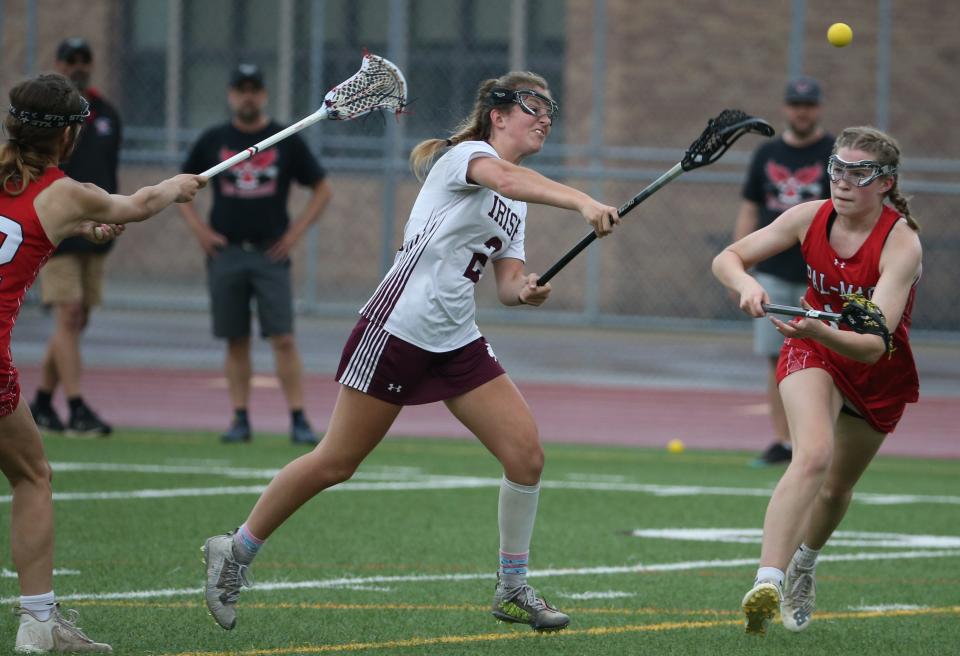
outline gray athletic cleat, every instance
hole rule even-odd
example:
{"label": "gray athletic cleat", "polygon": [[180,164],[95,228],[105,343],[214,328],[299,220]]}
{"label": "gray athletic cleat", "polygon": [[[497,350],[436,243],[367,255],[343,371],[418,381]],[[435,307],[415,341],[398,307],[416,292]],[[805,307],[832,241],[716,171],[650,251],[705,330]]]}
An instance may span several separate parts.
{"label": "gray athletic cleat", "polygon": [[241,588],[252,586],[248,574],[248,565],[239,563],[235,558],[233,551],[233,532],[208,538],[202,549],[206,575],[205,596],[206,604],[210,613],[218,624],[225,630],[232,630],[236,624],[236,614],[235,605],[239,597]]}
{"label": "gray athletic cleat", "polygon": [[74,610],[67,610],[66,615],[62,614],[58,603],[47,620],[41,621],[29,610],[17,606],[13,612],[20,617],[15,646],[16,653],[84,652],[113,653],[109,644],[95,642],[86,636],[76,624],[78,613]]}
{"label": "gray athletic cleat", "polygon": [[799,566],[792,559],[786,572],[784,598],[781,604],[781,617],[784,627],[791,631],[798,632],[804,630],[809,625],[815,606],[816,591],[815,572],[815,567],[805,568]]}
{"label": "gray athletic cleat", "polygon": [[498,581],[495,591],[492,607],[492,614],[499,620],[507,622],[529,624],[535,631],[553,631],[560,630],[568,626],[570,619],[567,615],[550,606],[543,598],[538,597],[534,589],[526,584],[508,590],[501,583],[498,576]]}
{"label": "gray athletic cleat", "polygon": [[777,608],[783,597],[780,586],[770,581],[759,581],[754,586],[742,599],[742,609],[745,615],[745,633],[764,636],[769,625],[775,616]]}

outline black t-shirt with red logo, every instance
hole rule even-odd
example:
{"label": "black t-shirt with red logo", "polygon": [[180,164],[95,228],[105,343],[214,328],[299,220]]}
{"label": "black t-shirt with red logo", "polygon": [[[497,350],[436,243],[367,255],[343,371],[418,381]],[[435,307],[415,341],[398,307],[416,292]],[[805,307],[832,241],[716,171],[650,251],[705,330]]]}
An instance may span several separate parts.
{"label": "black t-shirt with red logo", "polygon": [[[779,137],[764,144],[754,152],[742,192],[742,197],[759,205],[757,230],[769,224],[787,209],[802,202],[829,198],[829,181],[826,174],[826,165],[834,143],[834,137],[825,134],[820,140],[806,147],[799,148],[788,145]],[[776,255],[758,264],[756,270],[773,275],[791,282],[806,283],[806,268],[798,245],[784,252]]]}
{"label": "black t-shirt with red logo", "polygon": [[[117,173],[120,147],[122,138],[122,126],[120,117],[117,111],[93,89],[89,88],[83,92],[90,104],[90,114],[81,130],[80,135],[74,150],[66,161],[61,164],[61,168],[68,176],[77,181],[95,184],[111,194],[118,193]],[[95,244],[82,237],[69,237],[60,242],[54,254],[90,252],[104,253],[113,246],[114,240],[101,244]]]}
{"label": "black t-shirt with red logo", "polygon": [[[209,219],[212,228],[233,243],[243,242],[268,243],[281,237],[289,225],[287,203],[291,180],[311,187],[325,178],[325,171],[301,137],[295,134],[218,174],[209,182],[215,196]],[[254,133],[242,132],[229,123],[211,128],[202,134],[193,146],[182,168],[182,172],[198,174],[282,130],[285,127],[272,121],[261,130]]]}

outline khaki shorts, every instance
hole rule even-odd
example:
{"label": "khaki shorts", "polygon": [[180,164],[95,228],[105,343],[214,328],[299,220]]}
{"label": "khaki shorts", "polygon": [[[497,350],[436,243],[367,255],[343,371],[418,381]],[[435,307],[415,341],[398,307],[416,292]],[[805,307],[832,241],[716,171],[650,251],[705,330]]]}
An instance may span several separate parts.
{"label": "khaki shorts", "polygon": [[41,299],[44,304],[59,304],[80,302],[86,307],[101,305],[106,254],[100,253],[68,253],[51,257],[40,271]]}

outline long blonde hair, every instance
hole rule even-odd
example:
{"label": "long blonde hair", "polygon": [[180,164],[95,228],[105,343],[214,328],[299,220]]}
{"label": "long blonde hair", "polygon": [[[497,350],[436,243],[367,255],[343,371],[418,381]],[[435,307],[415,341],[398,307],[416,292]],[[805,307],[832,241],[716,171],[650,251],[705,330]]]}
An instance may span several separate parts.
{"label": "long blonde hair", "polygon": [[[58,163],[61,157],[69,153],[79,134],[80,125],[74,124],[56,127],[39,125],[14,115],[13,110],[4,117],[3,125],[8,141],[0,147],[0,190],[12,196],[20,195],[31,182],[42,176],[45,169]],[[12,88],[9,94],[11,107],[20,112],[36,116],[53,115],[57,118],[80,115],[86,107],[86,103],[74,85],[64,76],[56,74],[46,74],[21,82]],[[62,137],[65,127],[72,132],[72,141],[64,148]]]}
{"label": "long blonde hair", "polygon": [[498,78],[485,80],[478,87],[472,112],[458,125],[453,135],[446,139],[435,138],[422,141],[412,150],[409,159],[411,168],[418,180],[423,181],[436,154],[442,149],[465,141],[476,140],[484,141],[490,138],[492,129],[490,111],[494,106],[490,92],[496,87],[515,89],[530,87],[538,87],[549,92],[548,84],[542,76],[528,71],[512,71]]}
{"label": "long blonde hair", "polygon": [[[867,126],[857,126],[844,129],[836,139],[833,149],[835,155],[840,148],[865,151],[874,155],[881,166],[888,166],[899,167],[901,151],[898,143],[893,137],[875,128]],[[919,225],[910,212],[908,198],[903,196],[899,188],[899,176],[896,172],[892,174],[893,184],[886,196],[890,202],[904,217],[912,229],[919,232]]]}

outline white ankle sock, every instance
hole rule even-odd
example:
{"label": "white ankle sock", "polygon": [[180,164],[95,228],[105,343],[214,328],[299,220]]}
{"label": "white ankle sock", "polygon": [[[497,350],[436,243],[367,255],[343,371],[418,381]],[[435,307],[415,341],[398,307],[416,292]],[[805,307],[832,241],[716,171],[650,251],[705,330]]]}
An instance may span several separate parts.
{"label": "white ankle sock", "polygon": [[55,608],[55,596],[53,591],[44,594],[31,596],[23,595],[20,598],[20,604],[21,608],[31,611],[40,621],[47,621]]}
{"label": "white ankle sock", "polygon": [[756,583],[765,581],[774,583],[780,587],[782,587],[785,576],[783,571],[777,568],[771,567],[761,567],[757,569],[756,579]]}

